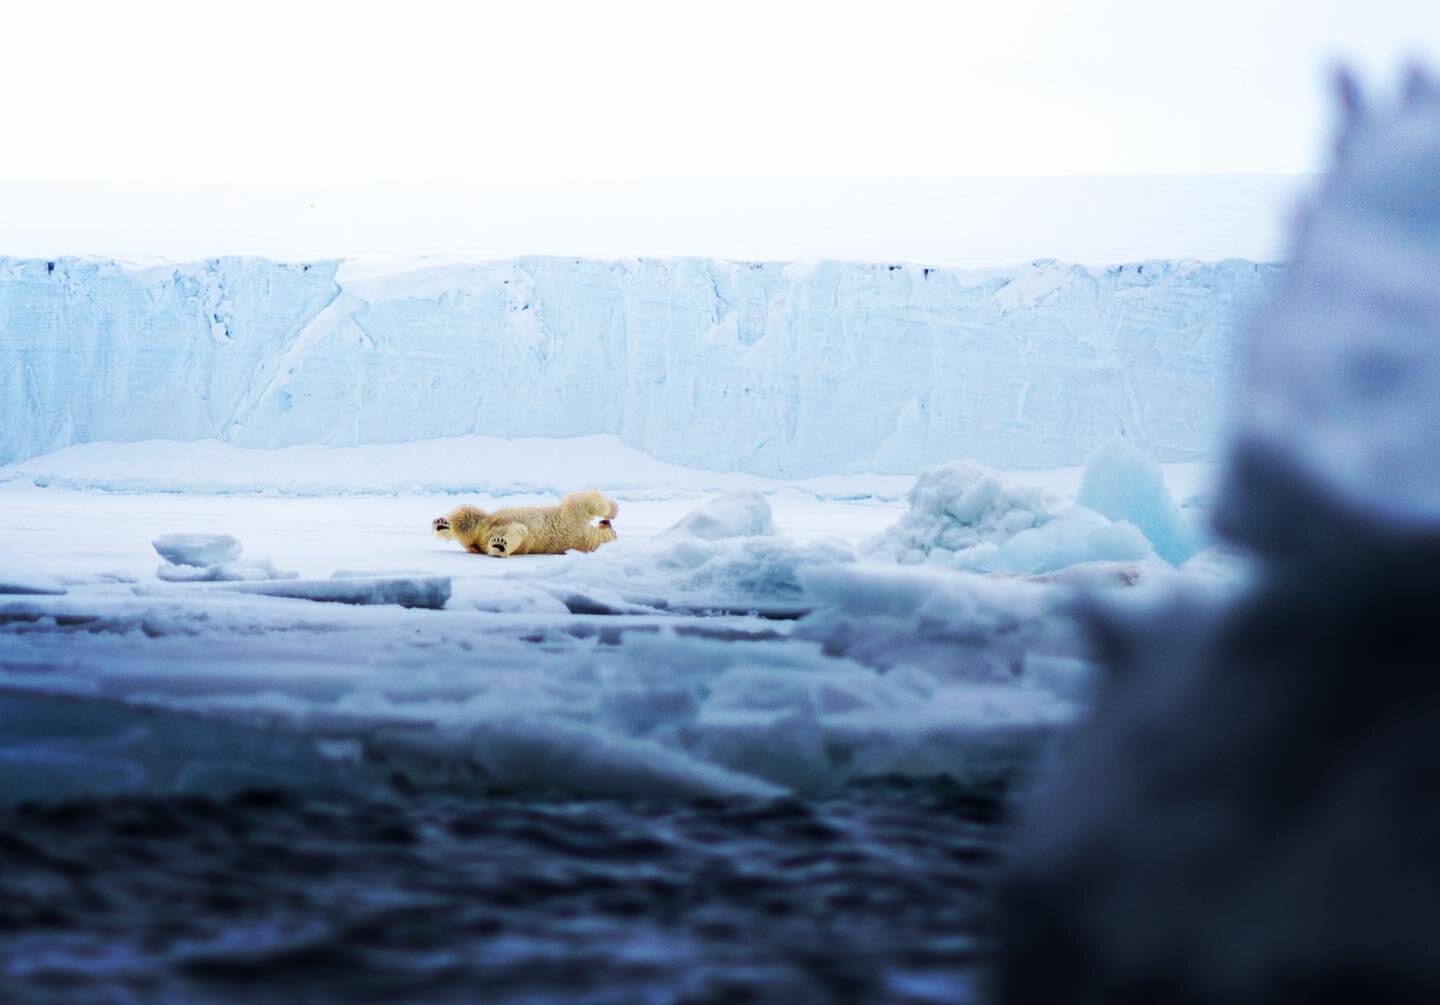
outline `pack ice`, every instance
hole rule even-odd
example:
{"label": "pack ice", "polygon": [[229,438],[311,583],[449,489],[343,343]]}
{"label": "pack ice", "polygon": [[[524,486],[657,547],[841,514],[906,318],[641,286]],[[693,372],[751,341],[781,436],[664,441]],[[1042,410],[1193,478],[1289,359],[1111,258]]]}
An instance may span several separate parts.
{"label": "pack ice", "polygon": [[[917,479],[908,507],[875,498],[847,503],[788,490],[732,492],[681,504],[669,496],[628,498],[621,507],[622,538],[593,553],[491,560],[430,538],[431,497],[120,495],[0,483],[10,514],[21,514],[38,540],[63,538],[67,594],[0,599],[0,800],[94,792],[216,790],[259,784],[379,788],[393,781],[452,790],[556,790],[594,795],[767,797],[788,791],[825,792],[869,776],[942,774],[982,787],[1009,778],[1084,707],[1093,670],[1070,590],[1160,582],[1175,573],[1129,516],[1160,514],[1162,525],[1194,522],[1123,448],[1097,449],[1080,479],[1102,498],[1143,501],[1114,520],[1056,491],[972,464],[941,464]],[[237,534],[301,572],[297,579],[248,570]],[[127,529],[151,521],[188,527],[152,537]],[[153,568],[153,550],[196,564]]]}
{"label": "pack ice", "polygon": [[660,460],[691,467],[788,478],[847,472],[912,473],[958,456],[1009,469],[1077,465],[1095,444],[1119,434],[1159,461],[1207,458],[1213,454],[1234,333],[1253,299],[1272,284],[1275,267],[1237,260],[1214,263],[1159,261],[1094,268],[1045,260],[1006,269],[966,270],[900,264],[739,262],[692,258],[611,261],[528,257],[381,274],[341,261],[298,263],[233,258],[141,268],[113,261],[0,259],[0,464],[90,442],[218,439],[241,446],[379,444],[475,434],[508,439],[610,434]]}

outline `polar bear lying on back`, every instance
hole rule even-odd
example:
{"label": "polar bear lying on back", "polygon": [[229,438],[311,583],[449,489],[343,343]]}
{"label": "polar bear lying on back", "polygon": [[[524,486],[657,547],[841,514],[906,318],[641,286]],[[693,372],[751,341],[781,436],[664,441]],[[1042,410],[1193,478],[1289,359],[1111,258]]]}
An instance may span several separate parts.
{"label": "polar bear lying on back", "polygon": [[[470,505],[460,506],[447,515],[435,518],[431,525],[437,537],[454,539],[472,553],[503,557],[525,554],[560,554],[569,550],[590,551],[618,537],[610,522],[619,513],[617,504],[596,490],[567,494],[557,506],[510,507],[489,513]],[[590,521],[599,517],[598,525],[592,525]]]}

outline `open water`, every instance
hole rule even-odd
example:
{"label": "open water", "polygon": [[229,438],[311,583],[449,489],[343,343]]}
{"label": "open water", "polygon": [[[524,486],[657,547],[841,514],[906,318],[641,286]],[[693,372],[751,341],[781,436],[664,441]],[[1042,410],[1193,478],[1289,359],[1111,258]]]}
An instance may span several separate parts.
{"label": "open water", "polygon": [[518,797],[475,799],[402,794],[381,801],[254,790],[223,799],[195,796],[91,799],[0,808],[0,1001],[7,1003],[261,1003],[378,1002],[456,1003],[945,1002],[974,1000],[978,972],[987,957],[987,887],[1004,840],[1003,802],[942,783],[858,786],[835,798],[757,802],[647,803]]}

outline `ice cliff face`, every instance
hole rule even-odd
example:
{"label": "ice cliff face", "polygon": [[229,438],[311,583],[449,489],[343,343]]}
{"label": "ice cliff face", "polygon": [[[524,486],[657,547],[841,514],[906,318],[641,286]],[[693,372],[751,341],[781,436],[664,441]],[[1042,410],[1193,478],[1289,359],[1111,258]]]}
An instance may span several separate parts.
{"label": "ice cliff face", "polygon": [[1046,261],[1012,269],[979,271],[852,263],[745,263],[703,259],[586,260],[532,257],[376,276],[338,262],[287,264],[260,259],[227,259],[141,270],[106,261],[0,259],[0,463],[87,441],[219,438],[242,446],[347,445],[476,433],[505,437],[618,433],[626,443],[677,464],[784,477],[852,471],[903,473],[959,455],[1006,468],[1076,465],[1093,446],[1118,432],[1161,461],[1214,455],[1235,331],[1275,268],[1236,260],[1214,264],[1155,262],[1098,270]]}

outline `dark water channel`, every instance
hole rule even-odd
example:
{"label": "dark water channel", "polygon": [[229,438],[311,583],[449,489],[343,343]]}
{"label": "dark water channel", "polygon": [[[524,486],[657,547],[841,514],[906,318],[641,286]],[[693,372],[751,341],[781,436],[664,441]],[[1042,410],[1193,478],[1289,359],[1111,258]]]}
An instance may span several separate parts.
{"label": "dark water channel", "polygon": [[987,886],[1003,840],[1002,801],[941,783],[858,786],[835,798],[765,802],[648,803],[504,797],[479,800],[423,795],[377,800],[252,791],[225,798],[132,796],[22,805],[0,810],[0,1000],[8,1003],[259,1002],[931,1002],[972,1000],[978,969],[987,955]]}

